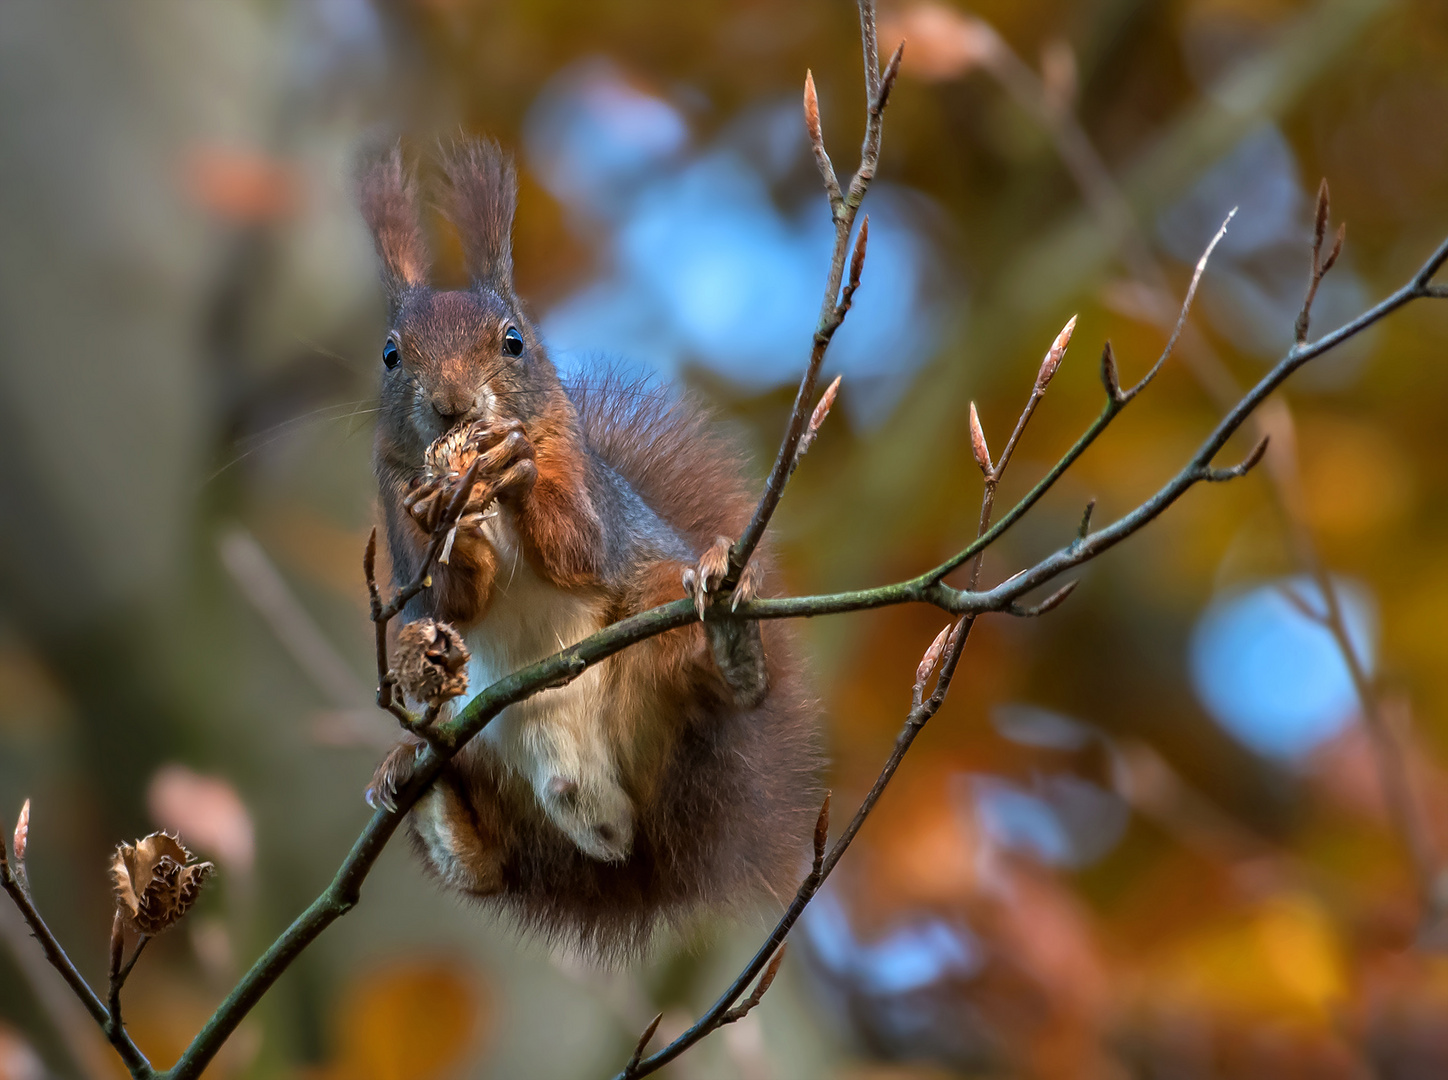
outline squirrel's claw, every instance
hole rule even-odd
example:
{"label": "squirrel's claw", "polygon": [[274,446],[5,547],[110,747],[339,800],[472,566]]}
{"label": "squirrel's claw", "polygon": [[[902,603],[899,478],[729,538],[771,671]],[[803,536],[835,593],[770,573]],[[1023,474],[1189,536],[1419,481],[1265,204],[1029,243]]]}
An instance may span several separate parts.
{"label": "squirrel's claw", "polygon": [[425,531],[431,532],[435,526],[437,517],[446,499],[440,498],[445,492],[443,481],[436,479],[421,481],[404,497],[402,503],[403,507]]}
{"label": "squirrel's claw", "polygon": [[[719,536],[695,566],[686,568],[682,575],[682,582],[687,595],[691,597],[701,620],[708,604],[718,597],[729,568],[729,557],[733,542],[727,537]],[[739,581],[730,592],[730,609],[735,611],[741,603],[754,599],[757,594],[760,578],[754,565],[747,565],[741,575]]]}
{"label": "squirrel's claw", "polygon": [[694,566],[684,569],[682,581],[686,593],[690,595],[701,620],[703,620],[705,609],[717,596],[729,568],[729,553],[733,543],[728,537],[719,536]]}
{"label": "squirrel's claw", "polygon": [[751,564],[746,566],[741,574],[739,582],[731,593],[731,611],[737,611],[739,604],[756,598],[759,582],[759,574],[755,567]]}
{"label": "squirrel's claw", "polygon": [[[751,620],[713,619],[706,622],[705,627],[710,648],[720,672],[738,704],[744,707],[755,707],[768,691],[769,679],[759,623]],[[707,607],[721,596],[720,589],[728,572],[731,541],[721,535],[694,566],[685,568],[682,575],[683,585],[702,621]],[[731,611],[756,596],[760,580],[759,574],[751,564],[745,568],[729,597]]]}
{"label": "squirrel's claw", "polygon": [[408,739],[394,748],[378,767],[371,782],[364,792],[364,799],[372,809],[384,809],[391,813],[397,811],[396,794],[412,775],[419,756],[426,744],[418,740]]}

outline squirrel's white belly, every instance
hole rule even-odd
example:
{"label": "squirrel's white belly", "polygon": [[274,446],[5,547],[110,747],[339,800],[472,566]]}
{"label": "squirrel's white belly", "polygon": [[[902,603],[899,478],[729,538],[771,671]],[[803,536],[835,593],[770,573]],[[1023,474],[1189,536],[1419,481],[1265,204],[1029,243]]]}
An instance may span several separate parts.
{"label": "squirrel's white belly", "polygon": [[[545,690],[506,708],[484,728],[481,736],[506,767],[529,781],[545,813],[586,853],[602,860],[622,860],[631,848],[634,808],[619,782],[615,756],[607,735],[603,668],[595,665],[564,687]],[[495,509],[483,520],[483,534],[497,553],[498,565],[492,601],[485,618],[465,634],[470,654],[468,695],[458,700],[457,709],[496,680],[578,642],[604,626],[604,600],[564,590],[538,576],[523,557],[508,509]]]}

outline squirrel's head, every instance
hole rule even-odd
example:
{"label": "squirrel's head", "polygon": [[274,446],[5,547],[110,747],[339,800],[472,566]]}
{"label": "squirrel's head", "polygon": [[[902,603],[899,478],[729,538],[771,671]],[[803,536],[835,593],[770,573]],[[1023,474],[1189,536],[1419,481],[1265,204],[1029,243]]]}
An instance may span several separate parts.
{"label": "squirrel's head", "polygon": [[400,147],[376,162],[362,175],[361,208],[375,239],[389,302],[389,331],[380,351],[382,374],[380,438],[386,453],[397,461],[421,463],[426,446],[457,424],[496,417],[529,421],[555,403],[562,393],[557,374],[515,295],[512,282],[511,230],[516,202],[516,176],[511,162],[492,141],[467,140],[457,143],[441,164],[447,180],[441,205],[458,232],[472,285],[465,290],[445,291],[430,287],[431,265],[420,222],[416,184],[403,165]]}

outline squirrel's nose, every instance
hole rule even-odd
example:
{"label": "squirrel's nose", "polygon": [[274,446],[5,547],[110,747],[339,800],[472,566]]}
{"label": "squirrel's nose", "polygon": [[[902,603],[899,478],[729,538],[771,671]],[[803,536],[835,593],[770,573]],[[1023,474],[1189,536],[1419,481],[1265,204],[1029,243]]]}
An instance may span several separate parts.
{"label": "squirrel's nose", "polygon": [[443,423],[450,427],[476,413],[480,405],[479,398],[469,394],[445,391],[432,394],[431,402],[433,409]]}

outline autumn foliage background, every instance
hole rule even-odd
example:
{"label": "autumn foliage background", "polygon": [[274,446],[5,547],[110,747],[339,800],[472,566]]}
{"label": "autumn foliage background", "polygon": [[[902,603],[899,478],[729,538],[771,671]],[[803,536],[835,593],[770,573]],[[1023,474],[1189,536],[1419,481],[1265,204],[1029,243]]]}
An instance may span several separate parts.
{"label": "autumn foliage background", "polygon": [[[153,944],[127,986],[127,1020],[142,1049],[169,1062],[244,967],[326,882],[367,815],[360,794],[392,732],[369,703],[369,633],[359,556],[375,507],[368,455],[384,306],[350,182],[358,151],[404,133],[415,150],[459,128],[493,134],[518,154],[522,187],[516,234],[519,285],[564,366],[605,362],[662,374],[712,401],[766,468],[809,342],[830,231],[798,112],[804,69],[813,68],[831,154],[852,169],[864,112],[854,11],[844,0],[763,3],[367,1],[95,4],[7,4],[0,25],[0,819],[33,799],[29,870],[39,905],[87,974],[104,974],[110,848],[160,826],[175,827],[220,872],[187,925]],[[954,691],[805,923],[764,1006],[672,1067],[675,1077],[1436,1076],[1448,1068],[1448,927],[1420,926],[1413,883],[1334,649],[1274,588],[1297,573],[1279,502],[1260,475],[1200,491],[1090,569],[1066,606],[1039,621],[986,620],[975,630]],[[1287,347],[1306,276],[1312,195],[1325,175],[1349,243],[1319,302],[1313,330],[1324,331],[1402,283],[1448,230],[1448,8],[1431,0],[989,0],[967,7],[885,8],[882,45],[910,38],[887,120],[864,285],[824,373],[844,373],[842,403],[792,484],[774,531],[792,593],[892,581],[938,563],[973,534],[979,488],[963,419],[974,398],[989,438],[1003,442],[1048,343],[1073,312],[1077,337],[1001,493],[1023,492],[1099,409],[1095,350],[1110,337],[1128,378],[1144,369],[1163,341],[1112,224],[1086,205],[1045,126],[982,62],[983,20],[1038,74],[1048,108],[1078,115],[1129,205],[1136,236],[1176,291],[1227,208],[1242,207],[1203,285],[1192,349],[1212,351],[1244,385]],[[360,906],[313,947],[246,1022],[211,1075],[302,1078],[587,1077],[613,1073],[655,1011],[677,1032],[752,951],[764,923],[704,928],[632,972],[595,973],[438,892],[398,843],[368,883]],[[1292,380],[1275,430],[1296,442],[1304,519],[1343,590],[1351,625],[1411,759],[1414,794],[1436,851],[1448,853],[1448,566],[1445,532],[1448,312],[1425,301]],[[1101,520],[1132,507],[1186,459],[1218,412],[1184,355],[985,562],[994,581],[1068,540],[1090,496]],[[836,799],[858,797],[888,751],[939,612],[904,608],[802,625],[828,721]],[[0,1078],[118,1075],[114,1061],[34,952],[14,911],[0,904]]]}

